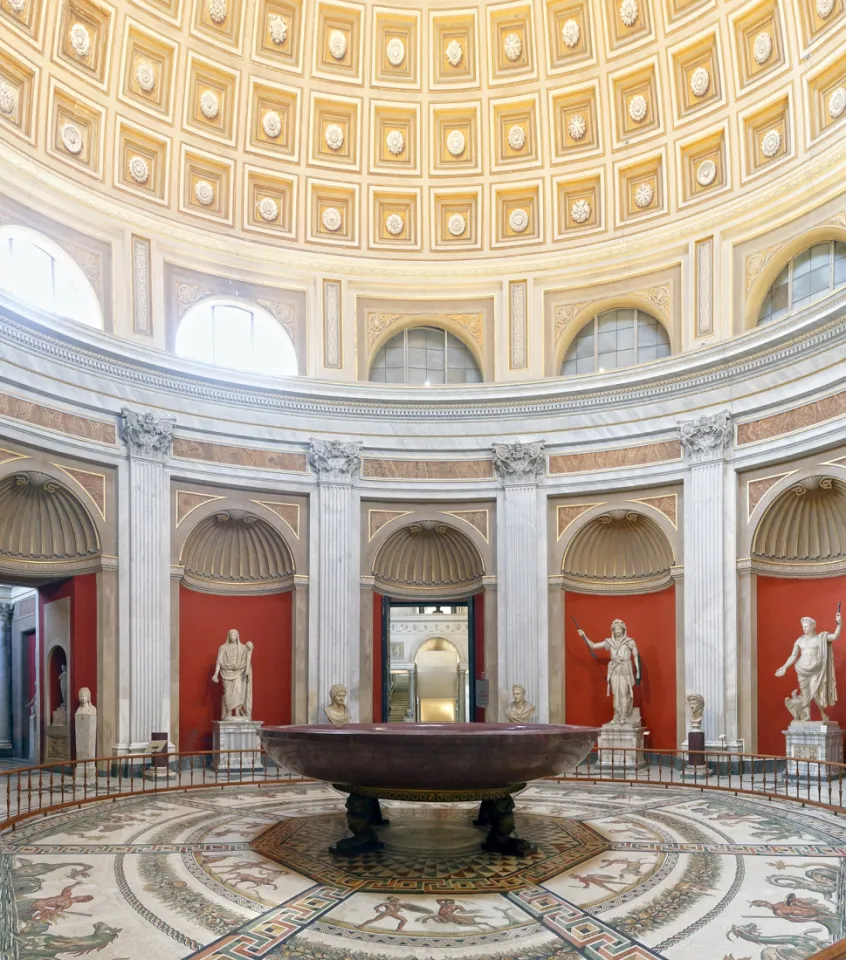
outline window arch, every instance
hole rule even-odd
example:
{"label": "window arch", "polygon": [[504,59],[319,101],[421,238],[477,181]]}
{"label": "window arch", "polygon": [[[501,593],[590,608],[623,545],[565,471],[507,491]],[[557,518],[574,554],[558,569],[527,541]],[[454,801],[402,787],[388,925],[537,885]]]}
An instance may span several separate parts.
{"label": "window arch", "polygon": [[292,339],[281,323],[266,311],[249,303],[221,298],[203,300],[188,310],[180,321],[175,340],[175,352],[179,356],[204,363],[249,372],[272,376],[295,376],[298,372],[296,352]]}
{"label": "window arch", "polygon": [[828,240],[811,246],[787,261],[765,296],[757,318],[757,325],[770,323],[823,298],[836,290],[846,286],[846,241]]}
{"label": "window arch", "polygon": [[589,320],[578,331],[564,357],[561,368],[561,376],[600,372],[647,362],[669,356],[671,349],[669,334],[663,324],[645,311],[635,308],[619,308],[603,312]]}
{"label": "window arch", "polygon": [[482,374],[470,349],[458,338],[443,328],[426,326],[414,326],[401,331],[385,343],[377,353],[371,365],[369,378],[371,382],[376,382],[424,386],[450,384],[478,383],[482,381]]}
{"label": "window arch", "polygon": [[63,319],[67,319],[99,329],[103,329],[103,318],[100,304],[90,283],[79,266],[66,251],[43,235],[24,227],[5,227],[0,230],[0,291],[26,304]]}

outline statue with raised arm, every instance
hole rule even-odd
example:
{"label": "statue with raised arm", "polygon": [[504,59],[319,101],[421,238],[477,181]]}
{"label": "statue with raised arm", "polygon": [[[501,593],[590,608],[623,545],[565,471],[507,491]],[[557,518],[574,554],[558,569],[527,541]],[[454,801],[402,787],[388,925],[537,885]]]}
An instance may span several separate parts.
{"label": "statue with raised arm", "polygon": [[591,642],[583,630],[579,629],[578,632],[592,650],[606,649],[610,656],[607,673],[607,695],[613,696],[614,714],[612,724],[629,724],[636,723],[638,719],[633,700],[633,687],[640,678],[640,657],[634,638],[628,636],[625,623],[616,618],[611,625],[611,637],[597,643]]}
{"label": "statue with raised arm", "polygon": [[802,634],[794,643],[792,652],[786,663],[775,672],[775,676],[783,678],[789,667],[795,666],[800,691],[794,690],[791,696],[785,699],[785,704],[796,721],[806,722],[811,720],[811,702],[817,703],[823,722],[831,722],[825,711],[837,702],[837,694],[833,652],[830,645],[839,638],[841,630],[841,614],[839,608],[836,614],[836,628],[833,633],[817,632],[816,621],[810,617],[801,617]]}
{"label": "statue with raised arm", "polygon": [[517,684],[512,686],[512,699],[505,711],[505,716],[510,723],[519,724],[525,724],[530,723],[535,712],[535,706],[526,699],[525,692],[525,688],[521,685]]}
{"label": "statue with raised arm", "polygon": [[221,719],[224,721],[232,719],[252,719],[252,666],[251,661],[254,645],[250,642],[242,645],[238,629],[229,629],[225,643],[219,647],[214,675],[211,680],[217,684],[222,677],[223,682],[223,693]]}

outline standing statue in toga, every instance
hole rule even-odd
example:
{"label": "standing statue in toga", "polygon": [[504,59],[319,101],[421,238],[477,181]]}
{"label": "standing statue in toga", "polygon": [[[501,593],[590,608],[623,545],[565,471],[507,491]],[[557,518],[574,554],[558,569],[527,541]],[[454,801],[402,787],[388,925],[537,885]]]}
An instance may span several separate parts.
{"label": "standing statue in toga", "polygon": [[795,665],[800,691],[793,691],[792,696],[785,699],[785,704],[796,721],[806,722],[811,720],[810,710],[812,701],[818,705],[823,723],[830,720],[825,711],[837,702],[837,693],[833,652],[830,644],[838,639],[841,631],[841,614],[838,608],[836,615],[836,628],[833,633],[817,632],[816,621],[810,617],[801,617],[803,634],[795,641],[792,652],[785,664],[776,671],[775,676],[783,677],[790,666]]}
{"label": "standing statue in toga", "polygon": [[252,720],[252,668],[251,659],[254,646],[251,642],[241,644],[238,629],[229,629],[225,643],[219,647],[214,675],[211,680],[217,684],[219,677],[223,679],[222,720],[239,719]]}
{"label": "standing statue in toga", "polygon": [[597,643],[591,642],[583,630],[579,629],[579,633],[591,649],[606,649],[610,655],[607,673],[607,695],[613,696],[614,714],[612,724],[639,724],[639,709],[635,711],[633,700],[633,687],[640,678],[640,657],[634,638],[628,636],[625,623],[618,618],[611,623],[611,637]]}

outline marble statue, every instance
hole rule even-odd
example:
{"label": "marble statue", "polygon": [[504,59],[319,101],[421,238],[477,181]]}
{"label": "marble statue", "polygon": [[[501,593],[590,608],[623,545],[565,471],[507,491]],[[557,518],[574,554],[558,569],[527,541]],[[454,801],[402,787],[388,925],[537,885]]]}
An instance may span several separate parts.
{"label": "marble statue", "polygon": [[346,704],[347,690],[345,686],[341,684],[336,684],[331,687],[329,694],[330,698],[330,703],[324,709],[324,714],[331,724],[335,726],[342,726],[351,722],[351,716],[348,708]]}
{"label": "marble statue", "polygon": [[61,697],[60,706],[66,706],[67,702],[67,669],[65,664],[62,664],[59,679],[60,695]]}
{"label": "marble statue", "polygon": [[[583,630],[579,629],[579,633],[591,649],[605,649],[610,653],[610,660],[607,673],[607,694],[613,697],[614,713],[612,724],[629,724],[636,723],[639,710],[635,710],[633,700],[633,687],[640,678],[640,658],[634,638],[628,636],[625,623],[616,618],[611,625],[611,637],[597,643],[591,642]],[[631,665],[634,660],[634,671]]]}
{"label": "marble statue", "polygon": [[505,715],[510,723],[519,724],[525,724],[530,722],[535,712],[535,706],[525,699],[525,689],[522,685],[516,684],[512,688],[512,695],[513,699],[509,704],[505,711]]}
{"label": "marble statue", "polygon": [[76,760],[81,761],[93,760],[96,756],[97,711],[91,700],[91,692],[86,686],[79,689],[79,705],[74,716],[76,752]]}
{"label": "marble statue", "polygon": [[226,642],[219,647],[214,675],[211,680],[217,684],[219,677],[223,679],[222,720],[239,719],[252,720],[252,665],[251,661],[254,645],[250,642],[242,645],[238,629],[229,629]]}
{"label": "marble statue", "polygon": [[691,729],[694,731],[702,731],[702,726],[705,702],[704,697],[700,694],[690,694],[686,696],[691,723]]}
{"label": "marble statue", "polygon": [[837,694],[833,655],[830,644],[838,639],[841,631],[841,614],[838,610],[835,617],[837,626],[833,633],[817,632],[816,621],[810,617],[801,617],[803,634],[795,642],[790,657],[774,674],[778,677],[783,677],[790,666],[794,665],[799,683],[799,691],[794,690],[791,696],[785,699],[785,704],[795,721],[806,722],[811,720],[810,710],[812,701],[817,704],[823,722],[831,722],[825,711],[837,702]]}

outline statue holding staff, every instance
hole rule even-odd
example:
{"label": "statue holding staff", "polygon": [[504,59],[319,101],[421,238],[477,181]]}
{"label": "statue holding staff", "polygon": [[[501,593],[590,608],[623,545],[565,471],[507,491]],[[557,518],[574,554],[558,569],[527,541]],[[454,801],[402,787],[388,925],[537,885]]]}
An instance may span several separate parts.
{"label": "statue holding staff", "polygon": [[219,647],[214,675],[211,680],[217,684],[222,677],[223,682],[223,693],[221,719],[225,721],[231,719],[252,719],[252,668],[251,659],[254,646],[251,642],[241,644],[238,629],[229,629],[225,643]]}
{"label": "statue holding staff", "polygon": [[811,720],[810,710],[812,701],[817,704],[823,722],[831,722],[825,711],[837,702],[837,693],[833,653],[831,644],[839,638],[841,630],[840,603],[835,617],[837,627],[833,633],[817,632],[816,621],[810,617],[801,617],[802,635],[795,641],[790,657],[774,674],[782,678],[794,664],[800,687],[799,691],[793,691],[792,696],[785,699],[785,704],[796,721],[806,722]]}
{"label": "statue holding staff", "polygon": [[618,618],[611,623],[611,637],[597,643],[591,642],[583,630],[578,628],[579,635],[584,639],[591,651],[603,649],[608,650],[610,657],[607,673],[607,695],[613,696],[614,712],[613,724],[630,724],[637,721],[633,700],[633,690],[635,683],[640,681],[640,657],[634,638],[628,636],[625,623]]}

